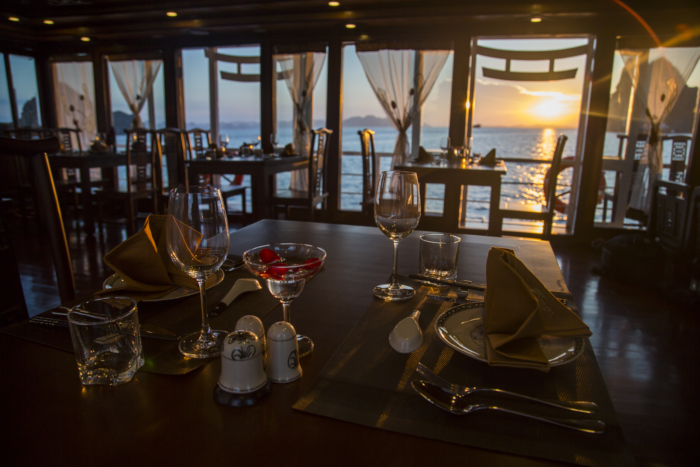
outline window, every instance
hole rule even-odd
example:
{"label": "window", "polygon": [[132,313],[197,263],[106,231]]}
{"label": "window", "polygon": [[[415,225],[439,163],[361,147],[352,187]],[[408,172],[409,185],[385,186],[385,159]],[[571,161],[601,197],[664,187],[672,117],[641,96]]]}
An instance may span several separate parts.
{"label": "window", "polygon": [[15,94],[17,102],[18,127],[28,127],[37,128],[41,126],[41,122],[40,109],[36,76],[35,62],[33,57],[10,55],[10,66]]}
{"label": "window", "polygon": [[4,55],[0,53],[0,129],[13,127],[13,123],[11,105],[6,73]]}

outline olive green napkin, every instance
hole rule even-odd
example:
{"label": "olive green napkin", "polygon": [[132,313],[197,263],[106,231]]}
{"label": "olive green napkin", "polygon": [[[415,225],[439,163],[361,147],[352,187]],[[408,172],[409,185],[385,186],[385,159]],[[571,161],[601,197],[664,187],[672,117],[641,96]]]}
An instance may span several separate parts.
{"label": "olive green napkin", "polygon": [[[113,295],[128,296],[137,301],[144,300],[152,300],[162,297],[178,287],[186,287],[197,290],[198,286],[195,280],[186,275],[171,259],[167,249],[166,224],[168,216],[164,215],[151,215],[146,219],[143,229],[127,239],[105,255],[104,262],[118,274],[124,281],[124,286],[116,288],[107,289],[97,292],[97,296]],[[217,281],[213,274],[208,280],[205,287],[210,288]]]}
{"label": "olive green napkin", "polygon": [[581,318],[560,302],[514,254],[511,250],[492,247],[487,256],[487,287],[485,293],[485,312],[484,316],[486,353],[490,365],[537,369],[545,372],[549,371],[549,364],[538,342],[538,338],[544,335],[564,337],[586,337],[591,335],[591,331]]}

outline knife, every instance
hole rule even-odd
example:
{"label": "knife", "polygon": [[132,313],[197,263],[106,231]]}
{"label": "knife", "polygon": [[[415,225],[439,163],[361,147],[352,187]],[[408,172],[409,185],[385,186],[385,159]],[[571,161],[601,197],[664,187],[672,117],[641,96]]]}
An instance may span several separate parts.
{"label": "knife", "polygon": [[[175,334],[162,328],[147,324],[142,324],[140,328],[141,337],[172,341],[179,341],[181,338]],[[67,320],[39,316],[35,316],[28,321],[32,324],[51,327],[66,328],[70,327]],[[66,315],[59,312],[52,312],[52,314],[59,316],[64,316]]]}
{"label": "knife", "polygon": [[482,284],[472,284],[471,281],[465,280],[457,281],[427,277],[416,274],[407,275],[409,278],[425,282],[433,283],[439,285],[445,285],[461,287],[461,288],[466,289],[480,290],[483,291],[486,289],[486,285]]}
{"label": "knife", "polygon": [[257,279],[243,278],[237,280],[223,298],[208,315],[212,317],[217,316],[227,308],[237,296],[243,293],[262,289]]}

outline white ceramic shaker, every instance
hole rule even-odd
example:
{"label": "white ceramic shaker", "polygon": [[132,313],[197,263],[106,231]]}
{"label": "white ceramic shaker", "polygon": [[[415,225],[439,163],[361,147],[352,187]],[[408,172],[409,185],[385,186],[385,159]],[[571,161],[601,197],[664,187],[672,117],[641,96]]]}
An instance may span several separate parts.
{"label": "white ceramic shaker", "polygon": [[267,376],[263,366],[262,346],[256,335],[249,331],[233,331],[226,336],[221,355],[222,369],[218,384],[221,389],[227,392],[238,394],[244,394],[253,392],[263,387],[267,382]]}
{"label": "white ceramic shaker", "polygon": [[235,331],[244,330],[249,331],[255,334],[258,338],[261,344],[262,348],[263,356],[267,351],[266,338],[263,324],[261,320],[255,316],[251,315],[247,315],[240,318],[237,322],[234,329]]}
{"label": "white ceramic shaker", "polygon": [[274,382],[281,383],[291,382],[301,377],[302,371],[299,361],[296,334],[294,327],[289,323],[283,321],[272,324],[267,333],[268,350],[267,355],[267,373],[270,380]]}

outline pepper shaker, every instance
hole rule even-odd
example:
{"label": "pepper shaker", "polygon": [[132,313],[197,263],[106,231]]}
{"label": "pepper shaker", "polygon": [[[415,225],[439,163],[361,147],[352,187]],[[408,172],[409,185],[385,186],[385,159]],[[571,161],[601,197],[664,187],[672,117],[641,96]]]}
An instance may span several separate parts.
{"label": "pepper shaker", "polygon": [[264,387],[267,382],[267,376],[263,368],[262,353],[262,347],[256,335],[248,331],[235,331],[226,335],[221,355],[222,367],[218,385],[223,390],[231,393],[244,394],[256,391]]}
{"label": "pepper shaker", "polygon": [[271,381],[279,383],[284,383],[293,381],[302,376],[302,370],[299,362],[298,351],[298,347],[295,328],[289,323],[282,321],[273,324],[269,329],[267,335],[268,346],[267,359],[267,371],[268,377]]}
{"label": "pepper shaker", "polygon": [[261,344],[263,355],[265,355],[267,351],[266,339],[265,332],[263,324],[261,320],[255,316],[251,315],[245,315],[238,320],[235,326],[234,330],[237,331],[242,330],[249,331],[255,334],[258,338]]}

